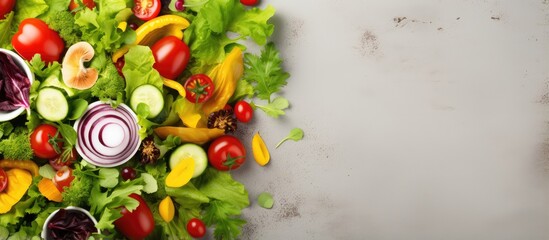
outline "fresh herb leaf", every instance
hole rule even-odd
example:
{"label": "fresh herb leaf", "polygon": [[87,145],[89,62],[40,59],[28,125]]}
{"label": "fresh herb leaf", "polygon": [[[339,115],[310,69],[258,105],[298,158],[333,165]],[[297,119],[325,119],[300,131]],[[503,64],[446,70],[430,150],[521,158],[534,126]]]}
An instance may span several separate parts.
{"label": "fresh herb leaf", "polygon": [[254,103],[251,103],[252,107],[258,108],[265,112],[268,115],[274,118],[277,118],[282,115],[285,115],[285,111],[283,111],[289,107],[289,101],[286,99],[282,97],[276,97],[272,102],[267,104],[268,105],[258,105]]}
{"label": "fresh herb leaf", "polygon": [[228,240],[233,239],[237,239],[241,232],[242,228],[246,221],[239,217],[241,213],[241,209],[229,203],[223,201],[217,200],[212,200],[208,206],[205,210],[203,217],[203,219],[206,225],[211,226],[215,225],[214,236],[217,239],[226,239]]}
{"label": "fresh herb leaf", "polygon": [[111,188],[115,187],[118,183],[119,172],[117,169],[113,168],[100,168],[99,173],[99,182],[100,186],[107,188]]}
{"label": "fresh herb leaf", "polygon": [[43,178],[47,178],[52,179],[55,177],[56,173],[56,172],[50,164],[45,164],[39,168],[39,173]]}
{"label": "fresh herb leaf", "polygon": [[254,86],[255,92],[257,97],[264,100],[271,101],[271,95],[280,91],[282,87],[286,85],[289,77],[289,73],[285,72],[282,67],[282,60],[279,53],[273,42],[267,44],[261,52],[260,56],[255,55],[248,53],[245,54],[245,72],[244,79],[245,79]]}
{"label": "fresh herb leaf", "polygon": [[80,99],[75,99],[71,101],[70,102],[70,107],[71,111],[68,117],[69,120],[75,120],[79,118],[83,115],[86,110],[88,106],[88,102],[86,100],[82,99],[78,98]]}
{"label": "fresh herb leaf", "polygon": [[274,203],[274,202],[273,198],[271,194],[267,192],[262,192],[258,197],[258,205],[262,207],[263,208],[270,209],[273,207]]}
{"label": "fresh herb leaf", "polygon": [[[63,138],[64,143],[72,147],[76,145],[77,138],[77,134],[75,129],[70,125],[62,123],[59,123],[59,125],[58,130],[61,135]],[[67,147],[69,146],[65,146],[63,147]]]}
{"label": "fresh herb leaf", "polygon": [[304,137],[304,133],[302,129],[299,128],[295,128],[291,130],[288,136],[281,140],[276,146],[276,148],[277,148],[283,143],[288,140],[298,141],[300,140]]}

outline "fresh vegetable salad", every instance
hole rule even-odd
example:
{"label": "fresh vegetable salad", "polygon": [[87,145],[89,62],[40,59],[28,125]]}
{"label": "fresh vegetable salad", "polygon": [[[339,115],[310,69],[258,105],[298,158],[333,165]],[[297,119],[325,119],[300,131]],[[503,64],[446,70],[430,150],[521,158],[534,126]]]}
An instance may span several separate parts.
{"label": "fresh vegetable salad", "polygon": [[[245,185],[232,178],[231,172],[246,164],[267,165],[270,159],[269,150],[259,133],[249,140],[235,134],[237,129],[246,127],[256,114],[266,114],[274,118],[284,115],[290,102],[279,93],[290,75],[283,70],[278,50],[269,39],[275,29],[269,21],[276,12],[273,6],[258,7],[258,1],[216,0],[9,0],[0,2],[0,47],[17,53],[31,69],[32,77],[17,65],[17,58],[0,52],[0,111],[5,112],[23,108],[25,112],[11,120],[0,122],[0,239],[179,239],[202,238],[209,228],[217,239],[238,239],[246,220],[241,218],[241,211],[251,204]],[[273,197],[267,193],[261,197],[262,206],[272,207]],[[304,136],[298,128],[286,138],[297,141]],[[262,49],[258,54],[250,53],[249,48]],[[245,143],[253,147],[251,152],[246,152]]]}

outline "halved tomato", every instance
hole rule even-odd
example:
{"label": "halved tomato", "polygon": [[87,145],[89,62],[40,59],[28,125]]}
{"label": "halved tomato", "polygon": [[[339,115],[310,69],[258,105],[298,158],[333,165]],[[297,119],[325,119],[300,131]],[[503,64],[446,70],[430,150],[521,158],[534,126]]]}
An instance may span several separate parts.
{"label": "halved tomato", "polygon": [[160,0],[134,0],[134,5],[133,9],[134,15],[138,18],[142,20],[147,21],[158,16],[159,13],[161,8],[161,4]]}
{"label": "halved tomato", "polygon": [[195,103],[202,103],[206,101],[213,95],[214,89],[214,85],[211,79],[207,75],[203,74],[194,74],[185,82],[184,87],[186,91],[186,97],[190,102]]}

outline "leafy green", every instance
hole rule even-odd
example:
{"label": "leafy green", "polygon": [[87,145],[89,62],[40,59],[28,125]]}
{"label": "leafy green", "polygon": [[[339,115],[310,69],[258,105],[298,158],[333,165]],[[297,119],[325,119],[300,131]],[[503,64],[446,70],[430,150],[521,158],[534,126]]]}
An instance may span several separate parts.
{"label": "leafy green", "polygon": [[[257,43],[261,45],[265,44],[266,40],[273,32],[275,26],[266,22],[274,15],[274,7],[268,7],[264,10],[253,8],[248,10],[241,4],[233,0],[210,0],[199,8],[192,9],[198,11],[197,15],[192,21],[190,26],[185,32],[185,42],[189,43],[191,50],[194,63],[190,72],[207,72],[211,66],[221,62],[225,57],[227,52],[240,40],[250,37]],[[226,32],[232,32],[236,35],[233,39],[227,36]]]}
{"label": "leafy green", "polygon": [[101,101],[106,102],[113,100],[122,102],[125,94],[125,82],[123,78],[119,75],[115,65],[110,62],[105,65],[105,67],[100,73],[97,81],[91,89],[92,96],[99,98]]}
{"label": "leafy green", "polygon": [[189,183],[179,188],[166,187],[166,192],[168,196],[171,196],[174,202],[178,203],[180,207],[189,209],[194,208],[198,208],[201,204],[209,202],[209,198],[202,192],[197,189],[192,183]]}
{"label": "leafy green", "polygon": [[281,140],[276,146],[276,148],[277,148],[283,143],[288,140],[298,141],[300,140],[304,137],[304,133],[302,129],[299,128],[295,128],[291,130],[288,136]]}
{"label": "leafy green", "polygon": [[136,110],[136,114],[138,118],[138,125],[140,125],[140,128],[139,133],[140,139],[144,139],[151,134],[153,129],[152,128],[158,124],[155,123],[147,119],[150,113],[150,110],[148,105],[144,103],[139,103]]}
{"label": "leafy green", "polygon": [[4,136],[8,136],[14,129],[13,124],[12,126],[11,122],[3,122],[1,123],[0,124],[0,139]]}
{"label": "leafy green", "polygon": [[78,99],[74,99],[69,102],[71,111],[70,112],[68,118],[70,120],[76,120],[80,118],[85,112],[86,111],[88,106],[88,102],[86,100],[79,98]]}
{"label": "leafy green", "polygon": [[47,12],[48,8],[48,3],[44,0],[19,0],[17,1],[16,2],[15,9],[14,9],[16,13],[15,16],[15,20],[17,24],[18,24],[25,19],[30,18],[34,18],[39,16]]}
{"label": "leafy green", "polygon": [[74,206],[89,206],[88,201],[91,201],[90,197],[91,195],[91,190],[94,185],[98,184],[97,181],[98,177],[93,170],[83,168],[80,164],[76,164],[73,173],[76,179],[71,182],[70,187],[65,188],[62,194],[64,203]]}
{"label": "leafy green", "polygon": [[47,11],[46,11],[38,17],[44,20],[48,23],[53,22],[49,20],[56,18],[61,12],[68,12],[65,10],[69,7],[70,0],[45,0],[46,5],[48,6]]}
{"label": "leafy green", "polygon": [[267,44],[261,52],[260,56],[248,53],[245,54],[245,71],[244,78],[253,85],[257,97],[264,100],[271,101],[271,96],[272,94],[280,91],[283,86],[285,86],[290,75],[282,69],[282,60],[279,53],[273,42]]}
{"label": "leafy green", "polygon": [[246,221],[238,217],[241,213],[241,209],[229,203],[218,200],[212,200],[206,209],[203,218],[204,222],[209,226],[215,225],[214,235],[216,239],[237,239],[241,232],[241,230]]}
{"label": "leafy green", "polygon": [[29,62],[30,68],[33,73],[34,73],[36,78],[39,79],[43,80],[51,76],[51,75],[55,75],[59,77],[61,73],[61,67],[60,63],[56,62],[51,63],[47,65],[42,60],[40,54],[37,54],[33,56],[33,57]]}
{"label": "leafy green", "polygon": [[40,167],[39,168],[39,175],[45,178],[52,179],[55,177],[56,172],[50,164],[46,164]]}
{"label": "leafy green", "polygon": [[242,79],[237,82],[237,83],[235,91],[229,100],[230,103],[233,103],[243,99],[247,97],[249,98],[253,97],[254,93],[254,89],[252,85],[248,82]]}
{"label": "leafy green", "polygon": [[267,209],[271,209],[273,206],[274,202],[273,198],[271,194],[267,192],[262,192],[258,197],[257,202],[258,200],[258,205],[262,207]]}
{"label": "leafy green", "polygon": [[33,158],[33,151],[31,147],[30,142],[29,133],[27,129],[22,127],[17,127],[9,136],[8,138],[0,141],[0,151],[5,159],[26,160]]}
{"label": "leafy green", "polygon": [[234,180],[228,172],[218,171],[212,168],[207,168],[203,174],[202,182],[199,188],[202,193],[211,198],[217,199],[231,204],[239,208],[244,208],[248,206],[249,202],[248,193],[243,184],[238,182]]}
{"label": "leafy green", "polygon": [[115,187],[118,183],[119,172],[117,169],[111,168],[100,168],[99,171],[99,185],[106,188],[111,188]]}
{"label": "leafy green", "polygon": [[261,109],[263,111],[268,115],[272,117],[277,118],[282,115],[285,115],[285,111],[283,111],[289,107],[289,101],[286,99],[282,97],[277,97],[271,102],[266,105],[258,105],[255,103],[251,103],[252,107]]}
{"label": "leafy green", "polygon": [[79,26],[75,23],[74,14],[67,11],[59,11],[49,18],[47,22],[48,26],[53,30],[59,33],[60,37],[65,40],[65,43],[69,46],[81,41],[82,33]]}
{"label": "leafy green", "polygon": [[154,57],[150,48],[146,46],[139,46],[139,45],[131,48],[125,56],[125,64],[122,71],[126,79],[126,99],[130,99],[131,95],[136,88],[142,85],[147,84],[151,84],[159,89],[163,89],[163,81],[159,73],[152,67],[155,62]]}
{"label": "leafy green", "polygon": [[6,15],[5,14],[5,19],[1,20],[0,21],[0,47],[8,49],[12,49],[13,47],[11,44],[12,29],[15,21],[14,18],[14,13],[13,11]]}

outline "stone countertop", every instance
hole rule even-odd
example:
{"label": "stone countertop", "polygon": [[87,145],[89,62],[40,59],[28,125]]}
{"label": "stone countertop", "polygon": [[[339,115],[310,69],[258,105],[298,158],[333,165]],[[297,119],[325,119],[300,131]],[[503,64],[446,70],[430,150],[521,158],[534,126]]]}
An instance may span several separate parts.
{"label": "stone countertop", "polygon": [[[248,187],[252,206],[243,212],[248,221],[241,239],[499,239],[549,239],[549,148],[546,143],[549,136],[549,0],[508,1],[504,0],[370,0],[263,0],[261,7],[271,4],[278,10],[272,22],[276,25],[274,40],[291,75],[283,94],[292,104],[284,118],[274,120],[257,111],[254,121],[239,133],[249,139],[258,130],[271,150],[272,160],[266,168],[255,164],[248,144],[249,162],[233,174]],[[276,150],[273,146],[294,127],[301,127],[307,136],[300,142],[288,141]],[[257,206],[256,197],[263,191],[271,192],[276,200],[273,209],[264,209]]]}

